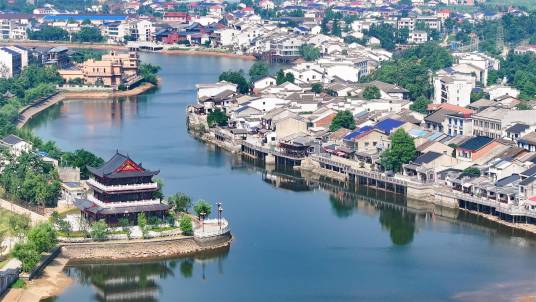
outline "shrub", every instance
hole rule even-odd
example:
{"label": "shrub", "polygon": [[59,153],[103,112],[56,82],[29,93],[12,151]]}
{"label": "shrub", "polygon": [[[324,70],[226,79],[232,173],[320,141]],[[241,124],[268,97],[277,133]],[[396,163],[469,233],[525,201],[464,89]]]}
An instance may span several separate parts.
{"label": "shrub", "polygon": [[28,240],[34,244],[38,253],[50,251],[49,250],[56,245],[57,241],[56,232],[50,223],[46,222],[48,223],[43,223],[39,224],[30,230],[28,234]]}
{"label": "shrub", "polygon": [[40,254],[37,249],[34,243],[28,241],[26,242],[20,242],[15,245],[11,253],[11,255],[21,261],[22,265],[22,270],[25,272],[30,272],[39,262],[41,258]]}
{"label": "shrub", "polygon": [[192,218],[188,215],[182,215],[180,219],[179,224],[181,231],[185,234],[191,234],[193,230],[192,222]]}
{"label": "shrub", "polygon": [[104,220],[100,220],[96,222],[95,222],[91,225],[90,236],[95,240],[99,241],[106,240],[109,233],[108,226]]}
{"label": "shrub", "polygon": [[204,200],[199,200],[194,206],[194,210],[198,217],[202,216],[201,215],[201,213],[205,213],[205,217],[207,217],[209,216],[211,212],[211,208],[212,208],[210,204]]}

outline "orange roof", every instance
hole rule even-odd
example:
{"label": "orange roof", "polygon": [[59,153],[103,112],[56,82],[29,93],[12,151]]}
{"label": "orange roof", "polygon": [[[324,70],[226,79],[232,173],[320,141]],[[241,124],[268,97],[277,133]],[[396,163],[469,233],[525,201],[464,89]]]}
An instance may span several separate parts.
{"label": "orange roof", "polygon": [[459,112],[466,115],[470,115],[474,113],[475,113],[475,111],[467,108],[451,104],[445,103],[441,103],[443,104],[429,104],[427,108],[430,111],[436,111],[440,109],[445,109]]}

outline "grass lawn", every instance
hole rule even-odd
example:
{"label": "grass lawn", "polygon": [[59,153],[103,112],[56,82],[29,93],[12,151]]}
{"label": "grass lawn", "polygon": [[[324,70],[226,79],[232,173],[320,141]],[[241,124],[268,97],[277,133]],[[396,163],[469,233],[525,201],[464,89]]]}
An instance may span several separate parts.
{"label": "grass lawn", "polygon": [[171,230],[178,229],[178,227],[172,226],[165,226],[161,227],[155,227],[151,228],[151,231],[157,232],[161,232]]}
{"label": "grass lawn", "polygon": [[4,267],[10,260],[12,258],[8,257],[4,260],[2,261],[0,261],[0,269]]}

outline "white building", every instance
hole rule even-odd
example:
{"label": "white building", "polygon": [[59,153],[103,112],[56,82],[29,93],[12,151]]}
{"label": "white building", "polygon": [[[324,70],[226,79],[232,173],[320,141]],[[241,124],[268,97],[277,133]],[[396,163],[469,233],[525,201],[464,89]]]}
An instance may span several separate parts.
{"label": "white building", "polygon": [[197,93],[197,99],[212,97],[217,95],[227,90],[235,92],[237,91],[237,85],[229,82],[223,81],[221,81],[216,83],[210,84],[198,84],[196,85]]}
{"label": "white building", "polygon": [[28,152],[32,149],[32,145],[26,142],[17,136],[12,134],[5,137],[0,140],[0,145],[8,148],[11,153],[16,156],[20,155],[24,152]]}
{"label": "white building", "polygon": [[474,76],[456,73],[440,72],[434,77],[433,84],[434,82],[434,103],[438,104],[443,103],[447,103],[464,107],[470,104],[470,98],[472,89],[476,87],[476,80]]}
{"label": "white building", "polygon": [[427,42],[428,40],[428,36],[427,32],[423,31],[412,31],[409,35],[408,39],[408,43],[413,44],[422,44]]}
{"label": "white building", "polygon": [[270,76],[268,76],[263,78],[262,78],[254,82],[254,91],[258,91],[266,88],[271,86],[275,86],[276,84],[276,79]]}
{"label": "white building", "polygon": [[9,48],[5,47],[0,47],[0,77],[5,78],[10,78],[16,76],[20,74],[22,70],[22,57],[20,53]]}
{"label": "white building", "polygon": [[511,96],[515,98],[517,98],[520,92],[520,91],[515,88],[510,86],[500,85],[493,85],[488,87],[487,87],[484,91],[489,94],[489,98],[490,100],[494,100],[500,97],[505,96]]}

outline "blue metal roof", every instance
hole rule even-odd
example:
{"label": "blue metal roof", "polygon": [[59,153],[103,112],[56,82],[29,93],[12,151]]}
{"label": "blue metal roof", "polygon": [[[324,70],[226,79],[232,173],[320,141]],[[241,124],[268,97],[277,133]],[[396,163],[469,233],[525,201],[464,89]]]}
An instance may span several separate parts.
{"label": "blue metal roof", "polygon": [[371,126],[365,126],[363,127],[351,132],[345,136],[344,135],[344,140],[350,140],[373,129],[373,127]]}
{"label": "blue metal roof", "polygon": [[397,128],[404,124],[404,122],[402,121],[388,118],[376,124],[374,127],[379,130],[385,133],[386,134],[390,134],[393,129],[396,128]]}
{"label": "blue metal roof", "polygon": [[60,14],[56,15],[48,15],[44,16],[43,21],[63,21],[70,20],[81,21],[85,20],[98,21],[122,21],[127,19],[129,17],[126,15],[88,15],[68,14]]}

